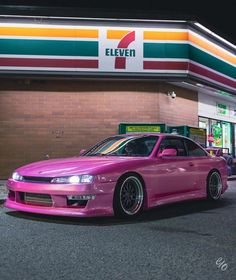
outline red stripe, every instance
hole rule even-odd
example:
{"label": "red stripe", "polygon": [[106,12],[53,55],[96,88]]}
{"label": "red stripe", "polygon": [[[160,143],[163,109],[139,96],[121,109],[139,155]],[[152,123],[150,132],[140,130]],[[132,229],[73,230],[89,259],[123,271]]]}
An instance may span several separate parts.
{"label": "red stripe", "polygon": [[117,47],[120,48],[127,48],[131,42],[133,42],[135,39],[135,31],[131,31],[133,32],[130,32],[121,39]]}
{"label": "red stripe", "polygon": [[211,79],[218,82],[231,87],[236,88],[236,81],[233,81],[227,78],[222,76],[219,74],[215,73],[210,70],[204,68],[200,66],[190,63],[189,66],[189,71],[190,71],[203,76]]}
{"label": "red stripe", "polygon": [[191,63],[185,62],[177,62],[157,61],[144,61],[143,64],[143,69],[148,70],[188,70],[192,72],[208,78],[212,80],[220,83],[224,85],[225,86],[236,88],[236,82],[229,79],[202,67]]}
{"label": "red stripe", "polygon": [[188,70],[188,62],[180,62],[174,61],[170,62],[166,61],[144,61],[143,64],[143,69],[156,70]]}
{"label": "red stripe", "polygon": [[[132,31],[123,37],[120,41],[118,45],[118,48],[128,48],[129,44],[133,42],[135,39],[135,31]],[[126,67],[126,58],[124,57],[116,57],[115,60],[115,69],[125,69]]]}
{"label": "red stripe", "polygon": [[125,69],[126,67],[126,58],[124,57],[116,57],[115,60],[115,69]]}
{"label": "red stripe", "polygon": [[98,68],[98,60],[84,59],[55,59],[35,58],[0,58],[0,66],[23,67],[53,67],[74,68]]}

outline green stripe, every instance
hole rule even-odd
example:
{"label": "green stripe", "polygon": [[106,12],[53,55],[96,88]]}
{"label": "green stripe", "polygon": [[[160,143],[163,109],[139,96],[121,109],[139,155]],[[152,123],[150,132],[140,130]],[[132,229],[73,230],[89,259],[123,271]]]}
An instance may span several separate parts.
{"label": "green stripe", "polygon": [[189,45],[187,44],[181,44],[173,43],[175,44],[159,43],[144,43],[143,50],[144,59],[145,58],[177,58],[188,59],[189,57]]}
{"label": "green stripe", "polygon": [[236,67],[233,66],[213,56],[208,54],[201,50],[195,47],[190,45],[190,56],[191,60],[206,66],[215,70],[219,72],[235,79],[236,77]]}
{"label": "green stripe", "polygon": [[51,55],[74,56],[98,56],[98,41],[73,41],[51,40],[35,40],[13,39],[0,39],[0,54],[6,54],[39,55]]}
{"label": "green stripe", "polygon": [[233,66],[195,47],[188,44],[184,44],[172,43],[174,44],[166,43],[144,43],[144,48],[143,52],[144,58],[173,58],[186,59],[190,59],[196,62],[212,69],[226,75],[235,79],[236,77],[236,68]]}

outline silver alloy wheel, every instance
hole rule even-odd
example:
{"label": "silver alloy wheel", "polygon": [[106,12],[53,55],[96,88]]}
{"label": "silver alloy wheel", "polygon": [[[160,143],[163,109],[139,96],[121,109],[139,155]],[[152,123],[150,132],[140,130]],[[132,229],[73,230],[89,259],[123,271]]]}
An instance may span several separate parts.
{"label": "silver alloy wheel", "polygon": [[135,215],[139,211],[142,206],[144,197],[143,188],[142,184],[138,178],[134,176],[130,176],[125,179],[121,186],[120,191],[120,203],[123,210],[127,215]]}
{"label": "silver alloy wheel", "polygon": [[209,182],[209,194],[212,199],[217,200],[221,196],[222,188],[222,183],[220,175],[218,172],[214,172],[210,175]]}

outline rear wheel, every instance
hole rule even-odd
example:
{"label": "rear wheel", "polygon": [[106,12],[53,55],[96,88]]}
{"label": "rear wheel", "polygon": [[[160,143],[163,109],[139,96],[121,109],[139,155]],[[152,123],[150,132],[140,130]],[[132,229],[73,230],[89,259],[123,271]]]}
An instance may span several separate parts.
{"label": "rear wheel", "polygon": [[222,186],[223,188],[222,181],[220,174],[216,171],[213,171],[213,172],[209,174],[207,181],[207,195],[208,199],[215,201],[220,199],[222,191]]}
{"label": "rear wheel", "polygon": [[127,175],[120,180],[117,184],[114,195],[113,204],[113,206],[114,214],[119,217],[131,217],[136,216],[142,212],[144,201],[144,190],[143,185],[141,181],[137,176],[132,174],[133,175]]}

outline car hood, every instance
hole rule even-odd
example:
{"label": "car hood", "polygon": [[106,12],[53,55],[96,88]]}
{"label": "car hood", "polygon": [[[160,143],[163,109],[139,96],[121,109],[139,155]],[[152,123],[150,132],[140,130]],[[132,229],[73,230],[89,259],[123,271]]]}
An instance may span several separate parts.
{"label": "car hood", "polygon": [[124,163],[127,161],[134,161],[139,158],[123,157],[74,157],[72,158],[60,159],[48,160],[32,163],[19,168],[16,170],[20,175],[25,176],[50,177],[65,176],[85,174],[95,174],[99,172],[103,172],[108,166],[120,163]]}

